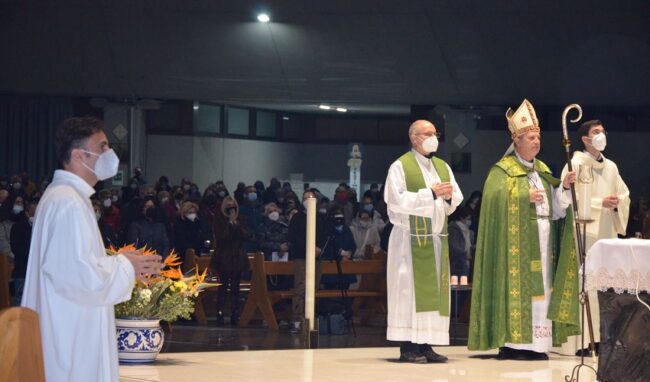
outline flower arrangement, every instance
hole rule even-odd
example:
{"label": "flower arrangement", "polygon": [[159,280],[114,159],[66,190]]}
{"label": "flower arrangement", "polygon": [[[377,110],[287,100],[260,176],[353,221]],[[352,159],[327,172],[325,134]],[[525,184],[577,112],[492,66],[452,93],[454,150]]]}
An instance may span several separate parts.
{"label": "flower arrangement", "polygon": [[[181,317],[189,320],[191,315],[194,311],[194,300],[205,288],[220,285],[205,282],[207,268],[201,274],[196,267],[193,275],[187,278],[180,270],[181,261],[174,251],[163,260],[164,267],[159,276],[148,277],[145,282],[136,279],[136,284],[132,292],[131,300],[115,305],[115,314],[117,318],[146,319],[158,319],[163,321],[172,322]],[[118,249],[111,247],[107,249],[107,255],[116,255],[128,250],[136,250],[135,245],[127,245]],[[143,256],[157,255],[155,251],[145,247],[141,249]]]}

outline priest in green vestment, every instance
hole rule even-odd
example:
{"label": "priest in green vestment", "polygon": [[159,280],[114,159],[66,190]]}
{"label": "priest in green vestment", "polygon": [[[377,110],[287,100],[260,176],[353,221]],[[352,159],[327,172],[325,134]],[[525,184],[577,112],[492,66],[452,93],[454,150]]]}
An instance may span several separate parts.
{"label": "priest in green vestment", "polygon": [[400,342],[400,360],[404,362],[422,363],[431,362],[445,362],[448,358],[434,352],[430,345],[449,345],[449,311],[450,303],[449,270],[449,259],[447,237],[447,218],[462,201],[463,196],[450,168],[444,161],[434,156],[438,146],[436,127],[429,121],[419,120],[412,124],[408,132],[413,149],[403,155],[390,166],[385,185],[385,197],[389,218],[394,226],[390,236],[387,255],[387,302],[388,317],[387,340]]}
{"label": "priest in green vestment", "polygon": [[468,345],[469,350],[483,350],[499,348],[499,359],[545,360],[551,347],[565,342],[568,335],[579,333],[578,260],[575,245],[572,210],[567,207],[571,204],[570,184],[575,182],[575,172],[568,173],[562,182],[552,176],[548,166],[536,158],[541,146],[540,126],[534,109],[529,100],[524,100],[516,112],[508,109],[506,116],[513,143],[505,156],[490,169],[484,188],[476,250]]}

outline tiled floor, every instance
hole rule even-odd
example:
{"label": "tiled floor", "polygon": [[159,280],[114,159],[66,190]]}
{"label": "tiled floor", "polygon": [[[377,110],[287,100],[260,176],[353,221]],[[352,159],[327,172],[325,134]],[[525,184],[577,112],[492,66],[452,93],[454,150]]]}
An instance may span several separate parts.
{"label": "tiled floor", "polygon": [[[435,350],[450,357],[449,363],[420,365],[397,363],[398,348],[382,347],[378,348],[358,348],[299,350],[234,351],[191,353],[162,353],[154,364],[145,366],[120,366],[120,382],[235,381],[254,381],[285,382],[289,381],[324,382],[340,381],[369,382],[391,381],[400,382],[500,382],[562,382],[578,362],[579,358],[551,355],[551,361],[526,362],[522,361],[499,361],[493,358],[481,357],[487,353],[471,353],[464,347],[439,347]],[[582,369],[580,382],[595,382],[595,373]]]}

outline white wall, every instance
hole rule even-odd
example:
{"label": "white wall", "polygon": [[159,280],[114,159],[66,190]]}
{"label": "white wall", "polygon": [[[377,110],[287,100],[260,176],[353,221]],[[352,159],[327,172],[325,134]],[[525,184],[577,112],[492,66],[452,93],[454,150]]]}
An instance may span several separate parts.
{"label": "white wall", "polygon": [[[270,178],[274,176],[287,181],[290,173],[302,173],[304,181],[321,188],[325,195],[329,196],[338,183],[350,179],[347,165],[347,145],[306,144],[200,137],[148,135],[146,178],[153,183],[162,173],[169,177],[172,184],[178,184],[182,176],[189,176],[202,188],[222,178],[230,190],[240,181],[250,184],[259,179],[267,185]],[[474,118],[465,114],[447,115],[446,126],[446,139],[439,151],[441,157],[449,161],[451,152],[459,151],[472,153],[472,172],[454,174],[466,198],[475,190],[481,190],[489,168],[501,158],[511,142],[505,123],[503,131],[492,131],[476,130]],[[650,185],[650,173],[645,166],[650,160],[650,150],[646,149],[650,141],[650,133],[614,133],[608,135],[608,146],[605,154],[617,163],[623,178],[633,192],[632,197],[636,199],[643,185]],[[390,164],[405,151],[407,147],[363,145],[362,184],[383,183]],[[557,131],[546,132],[542,131],[542,149],[539,158],[546,162],[558,175],[565,163],[561,132]],[[471,140],[462,150],[453,145],[453,139],[460,131]],[[580,148],[579,142],[574,142],[572,150]]]}
{"label": "white wall", "polygon": [[[287,181],[290,173],[302,173],[304,181],[330,189],[326,184],[337,184],[342,181],[349,181],[349,174],[347,145],[305,144],[205,137],[194,137],[163,135],[148,135],[146,178],[153,183],[163,174],[169,176],[171,184],[177,184],[183,176],[187,176],[197,183],[201,189],[221,178],[231,191],[240,180],[251,185],[257,180],[261,180],[267,185],[272,176]],[[383,183],[390,163],[406,149],[392,146],[375,146],[365,145],[363,154],[362,183]]]}

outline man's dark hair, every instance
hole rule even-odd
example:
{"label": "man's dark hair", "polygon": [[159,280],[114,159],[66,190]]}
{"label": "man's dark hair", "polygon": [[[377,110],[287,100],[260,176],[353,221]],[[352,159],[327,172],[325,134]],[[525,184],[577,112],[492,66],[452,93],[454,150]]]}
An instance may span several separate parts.
{"label": "man's dark hair", "polygon": [[56,142],[56,151],[57,159],[61,166],[68,164],[71,158],[71,152],[73,149],[80,148],[86,143],[89,137],[98,132],[103,131],[104,127],[103,121],[95,117],[86,116],[84,117],[74,117],[66,119],[57,127],[55,140]]}
{"label": "man's dark hair", "polygon": [[590,120],[585,122],[579,127],[578,132],[578,137],[581,138],[589,135],[590,129],[596,126],[601,126],[603,125],[601,121],[599,120]]}

